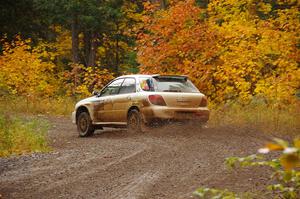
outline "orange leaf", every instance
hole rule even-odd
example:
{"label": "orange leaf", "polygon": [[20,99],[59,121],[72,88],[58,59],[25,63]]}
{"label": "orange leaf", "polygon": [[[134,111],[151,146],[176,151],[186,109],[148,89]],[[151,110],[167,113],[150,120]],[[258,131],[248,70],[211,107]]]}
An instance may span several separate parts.
{"label": "orange leaf", "polygon": [[272,151],[280,151],[284,149],[284,147],[280,145],[272,143],[268,143],[266,146],[266,148],[267,148]]}

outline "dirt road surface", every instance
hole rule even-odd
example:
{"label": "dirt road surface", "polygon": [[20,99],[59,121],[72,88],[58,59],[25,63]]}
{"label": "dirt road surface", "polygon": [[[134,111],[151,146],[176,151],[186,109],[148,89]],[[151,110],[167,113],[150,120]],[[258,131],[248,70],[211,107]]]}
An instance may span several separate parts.
{"label": "dirt road surface", "polygon": [[49,132],[49,141],[54,151],[44,154],[36,154],[7,158],[0,158],[0,193],[3,198],[89,198],[112,199],[149,199],[168,198],[172,199],[191,198],[193,191],[202,186],[220,188],[225,188],[235,191],[257,191],[262,189],[265,185],[268,175],[264,168],[239,169],[235,171],[227,169],[224,163],[224,159],[229,156],[243,156],[252,154],[267,141],[270,137],[250,128],[244,128],[226,127],[201,129],[191,126],[174,125],[155,129],[147,133],[139,134],[130,134],[123,130],[105,129],[97,132],[93,137],[85,138],[79,138],[74,125],[66,118],[48,118],[53,126]]}

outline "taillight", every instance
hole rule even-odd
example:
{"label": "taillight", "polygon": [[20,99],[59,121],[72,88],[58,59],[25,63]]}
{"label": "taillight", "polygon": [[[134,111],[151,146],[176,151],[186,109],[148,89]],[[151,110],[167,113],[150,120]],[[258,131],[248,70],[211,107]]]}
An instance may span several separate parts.
{"label": "taillight", "polygon": [[155,105],[164,106],[166,106],[166,104],[162,96],[160,95],[149,95],[148,97],[150,102]]}
{"label": "taillight", "polygon": [[199,106],[202,107],[206,107],[208,103],[207,97],[205,96],[202,97],[202,98]]}

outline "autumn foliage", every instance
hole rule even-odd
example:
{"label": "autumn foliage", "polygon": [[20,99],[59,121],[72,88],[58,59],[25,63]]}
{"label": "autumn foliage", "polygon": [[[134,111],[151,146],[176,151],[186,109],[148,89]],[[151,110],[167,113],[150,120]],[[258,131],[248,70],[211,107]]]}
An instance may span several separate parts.
{"label": "autumn foliage", "polygon": [[200,90],[209,96],[212,101],[218,104],[236,100],[244,104],[259,98],[268,103],[281,102],[288,104],[295,101],[295,94],[300,87],[300,75],[299,62],[300,58],[299,45],[299,20],[298,3],[292,0],[271,2],[256,0],[247,1],[243,0],[214,0],[203,6],[198,5],[200,1],[189,0],[187,1],[171,1],[170,9],[157,11],[151,7],[143,20],[145,25],[139,36],[139,47],[138,60],[141,64],[141,71],[145,73],[186,74],[190,76]]}
{"label": "autumn foliage", "polygon": [[180,2],[168,10],[155,12],[153,16],[145,16],[145,33],[140,35],[138,61],[142,64],[141,71],[143,73],[184,74],[189,75],[197,86],[202,90],[206,90],[208,86],[211,82],[211,78],[214,59],[217,52],[217,45],[216,45],[218,37],[216,31],[209,29],[207,24],[203,23],[202,19],[199,17],[201,13],[201,9],[195,6],[193,2],[189,1],[190,2]]}
{"label": "autumn foliage", "polygon": [[53,95],[55,89],[55,80],[53,75],[53,71],[56,65],[48,61],[50,55],[45,51],[41,51],[38,49],[33,49],[30,45],[31,40],[22,40],[18,35],[15,40],[11,43],[5,42],[3,46],[3,54],[0,58],[0,89],[3,94],[5,92],[9,94],[16,94],[24,96],[46,96]]}
{"label": "autumn foliage", "polygon": [[[122,15],[114,16],[112,11],[107,17],[112,17],[113,24],[105,24],[112,29],[102,30],[101,34],[93,36],[102,39],[92,40],[96,44],[90,50],[91,40],[87,18],[81,19],[83,24],[76,38],[78,47],[76,56],[79,62],[71,62],[74,58],[74,38],[71,30],[54,22],[49,28],[55,36],[49,41],[37,38],[31,40],[19,35],[13,38],[2,38],[1,42],[0,67],[0,96],[16,95],[41,97],[60,96],[88,96],[92,90],[101,88],[116,75],[132,72],[137,72],[137,62],[140,64],[138,73],[181,74],[188,75],[200,90],[210,98],[211,104],[225,104],[232,101],[237,101],[244,104],[259,100],[269,104],[288,104],[293,103],[297,100],[296,95],[300,88],[299,15],[299,2],[294,0],[277,1],[247,0],[214,0],[210,1],[196,0],[171,0],[160,9],[150,2],[144,3],[143,8],[138,4],[124,4],[121,10],[115,5],[106,5],[117,9]],[[89,65],[88,57],[93,59],[93,64]],[[118,17],[117,21],[113,21],[113,17]],[[84,16],[91,14],[83,12]],[[112,35],[105,31],[112,31]],[[126,20],[121,17],[126,15]],[[137,61],[135,59],[137,52]]]}
{"label": "autumn foliage", "polygon": [[68,96],[77,95],[85,96],[89,96],[93,90],[101,90],[108,82],[114,78],[113,73],[112,73],[106,69],[95,68],[91,67],[84,67],[83,65],[77,64],[72,64],[71,67],[72,67],[71,71],[66,71],[64,74],[64,78],[63,78],[66,83],[65,85],[66,93]]}
{"label": "autumn foliage", "polygon": [[58,42],[50,43],[41,42],[36,46],[33,47],[31,39],[22,40],[19,35],[11,42],[7,42],[4,38],[3,43],[3,51],[0,57],[0,96],[22,96],[29,100],[33,101],[39,98],[43,99],[60,95],[69,96],[75,96],[75,95],[83,97],[90,95],[93,89],[100,89],[113,78],[113,74],[106,69],[100,69],[96,67],[86,67],[80,64],[70,64],[69,69],[65,69],[62,65],[61,60],[68,55],[68,46],[66,41],[62,41],[58,37]]}

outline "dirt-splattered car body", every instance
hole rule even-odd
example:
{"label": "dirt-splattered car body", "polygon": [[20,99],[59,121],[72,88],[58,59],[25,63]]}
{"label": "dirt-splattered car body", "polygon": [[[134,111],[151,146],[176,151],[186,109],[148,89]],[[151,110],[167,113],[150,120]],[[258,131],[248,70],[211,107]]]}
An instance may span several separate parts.
{"label": "dirt-splattered car body", "polygon": [[[77,124],[79,132],[84,131],[87,124],[92,126],[92,132],[96,127],[111,126],[130,126],[132,121],[134,126],[138,125],[136,130],[140,130],[140,126],[146,124],[150,124],[155,121],[166,120],[193,120],[200,124],[208,122],[209,116],[209,111],[207,107],[207,97],[197,89],[186,76],[145,75],[127,75],[116,78],[104,87],[100,92],[89,98],[80,101],[75,105],[75,110],[72,114],[72,121]],[[80,120],[80,114],[85,112],[85,119]],[[137,121],[131,120],[131,114],[135,115]],[[84,132],[81,136],[86,136]],[[82,129],[79,128],[82,123]]]}

